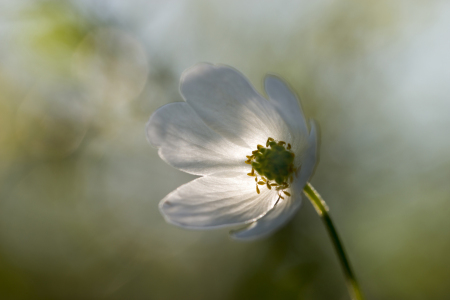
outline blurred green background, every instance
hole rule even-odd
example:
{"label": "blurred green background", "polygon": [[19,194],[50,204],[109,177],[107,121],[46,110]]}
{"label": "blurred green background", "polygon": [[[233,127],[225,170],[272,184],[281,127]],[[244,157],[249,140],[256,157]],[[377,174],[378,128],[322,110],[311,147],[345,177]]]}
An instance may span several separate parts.
{"label": "blurred green background", "polygon": [[301,99],[306,116],[317,120],[321,128],[320,160],[312,182],[328,204],[367,299],[450,299],[450,137],[450,3],[443,1],[368,0],[272,1],[77,0],[72,1],[4,0],[0,2],[0,299],[349,299],[340,266],[321,221],[308,201],[289,224],[268,239],[246,243],[230,240],[226,230],[200,232],[185,230],[166,224],[158,210],[158,202],[170,191],[194,178],[164,164],[146,140],[144,126],[150,115],[163,104],[182,100],[177,90],[182,71],[200,61],[232,65],[248,76],[261,92],[265,73],[277,73],[288,81]]}

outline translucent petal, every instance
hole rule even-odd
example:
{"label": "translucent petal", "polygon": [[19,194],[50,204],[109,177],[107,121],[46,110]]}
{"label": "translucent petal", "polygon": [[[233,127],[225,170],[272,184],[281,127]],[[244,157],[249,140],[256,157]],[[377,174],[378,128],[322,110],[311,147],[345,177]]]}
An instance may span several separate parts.
{"label": "translucent petal", "polygon": [[198,64],[184,72],[181,79],[180,91],[186,101],[204,121],[208,126],[229,140],[238,145],[255,149],[257,144],[265,144],[268,137],[289,142],[290,138],[290,132],[284,120],[270,102],[258,93],[241,73],[231,67],[207,64]]}
{"label": "translucent petal", "polygon": [[311,129],[308,138],[307,147],[303,156],[302,157],[302,165],[299,176],[294,182],[291,189],[292,197],[287,197],[284,201],[280,202],[271,210],[268,213],[246,228],[236,231],[230,233],[233,238],[245,240],[250,240],[260,238],[272,233],[283,225],[293,217],[301,205],[301,199],[304,187],[306,183],[310,178],[314,170],[317,157],[317,132],[315,122],[310,122]]}
{"label": "translucent petal", "polygon": [[233,238],[243,240],[251,240],[261,238],[266,236],[272,233],[278,229],[291,219],[301,206],[301,193],[291,197],[287,197],[283,200],[282,200],[271,210],[263,217],[258,220],[247,227],[243,229],[235,231],[230,232],[230,234]]}
{"label": "translucent petal", "polygon": [[159,154],[161,158],[169,164],[179,169],[192,174],[199,175],[206,175],[218,172],[235,171],[240,171],[243,173],[250,173],[251,167],[244,163],[247,155],[251,154],[251,149],[247,149],[230,142],[211,129],[199,118],[191,107],[185,102],[167,104],[160,108],[151,116],[147,126],[147,137],[151,144],[159,148]]}
{"label": "translucent petal", "polygon": [[308,131],[300,103],[295,95],[284,81],[276,76],[268,75],[265,79],[265,89],[270,101],[284,119],[291,133],[292,137],[291,142],[293,151],[297,154],[295,162],[296,166],[302,164],[302,157],[308,145],[307,144]]}
{"label": "translucent petal", "polygon": [[308,133],[306,124],[304,116],[299,102],[295,94],[293,93],[285,82],[276,76],[268,75],[265,79],[265,89],[270,101],[284,119],[290,128],[292,132],[298,132],[299,135],[307,135]]}
{"label": "translucent petal", "polygon": [[310,121],[310,128],[311,126],[310,132],[308,138],[307,148],[302,156],[301,169],[299,173],[299,178],[293,183],[297,186],[295,188],[302,191],[306,183],[312,175],[317,161],[317,149],[318,143],[317,130],[316,125],[314,121]]}
{"label": "translucent petal", "polygon": [[233,178],[224,178],[208,176],[199,178],[180,187],[165,197],[160,204],[160,210],[168,222],[187,228],[198,229],[204,229],[235,225],[248,223],[256,220],[264,215],[272,208],[276,201],[277,197],[276,193],[260,185],[260,194],[257,194],[255,184],[254,177],[245,176],[240,175]]}

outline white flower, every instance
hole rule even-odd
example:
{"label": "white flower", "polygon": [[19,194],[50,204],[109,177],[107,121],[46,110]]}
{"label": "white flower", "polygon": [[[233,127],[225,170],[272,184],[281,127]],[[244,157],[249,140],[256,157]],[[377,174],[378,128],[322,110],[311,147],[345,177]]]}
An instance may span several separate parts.
{"label": "white flower", "polygon": [[265,89],[269,99],[262,97],[241,73],[231,67],[201,63],[185,71],[181,79],[180,90],[185,102],[171,103],[160,108],[151,116],[147,126],[147,136],[151,144],[159,148],[159,156],[170,165],[188,173],[202,176],[170,192],[160,203],[160,210],[168,222],[182,227],[196,229],[208,229],[229,226],[247,226],[231,232],[232,237],[239,239],[252,239],[262,237],[276,230],[293,216],[300,206],[303,188],[313,172],[316,160],[317,136],[314,122],[310,123],[309,132],[297,98],[283,81],[273,75],[265,78]]}

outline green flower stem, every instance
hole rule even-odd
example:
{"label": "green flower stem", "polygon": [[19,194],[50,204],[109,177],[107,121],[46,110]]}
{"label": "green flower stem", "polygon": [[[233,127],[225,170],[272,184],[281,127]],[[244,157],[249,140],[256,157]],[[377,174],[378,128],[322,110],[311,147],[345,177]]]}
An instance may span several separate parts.
{"label": "green flower stem", "polygon": [[332,240],[335,249],[337,253],[344,272],[346,278],[349,291],[353,300],[363,300],[364,298],[358,283],[350,265],[350,263],[346,255],[346,253],[331,219],[328,212],[328,207],[325,202],[311,184],[307,183],[304,189],[305,194],[311,202],[324,223]]}

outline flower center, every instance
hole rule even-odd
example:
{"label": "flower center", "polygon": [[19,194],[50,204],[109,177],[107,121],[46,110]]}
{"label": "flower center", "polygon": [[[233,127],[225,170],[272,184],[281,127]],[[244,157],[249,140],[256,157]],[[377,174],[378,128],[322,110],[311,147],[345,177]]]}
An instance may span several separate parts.
{"label": "flower center", "polygon": [[[244,162],[252,166],[252,171],[246,175],[255,176],[256,186],[256,190],[259,195],[260,191],[258,185],[265,186],[269,189],[275,188],[278,192],[279,198],[284,199],[281,192],[289,196],[291,195],[285,190],[289,187],[293,180],[294,173],[297,177],[297,168],[294,167],[294,161],[295,155],[291,150],[291,145],[283,141],[276,142],[274,139],[269,137],[266,143],[266,147],[257,144],[257,150],[252,151],[252,155],[247,156],[248,160]],[[260,175],[261,180],[257,179]]]}

